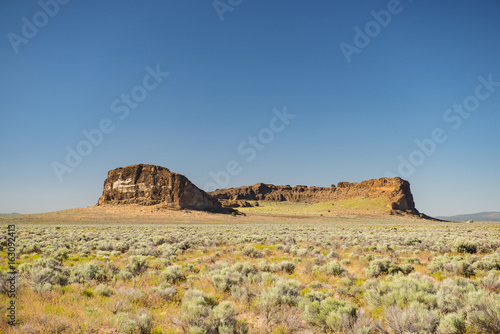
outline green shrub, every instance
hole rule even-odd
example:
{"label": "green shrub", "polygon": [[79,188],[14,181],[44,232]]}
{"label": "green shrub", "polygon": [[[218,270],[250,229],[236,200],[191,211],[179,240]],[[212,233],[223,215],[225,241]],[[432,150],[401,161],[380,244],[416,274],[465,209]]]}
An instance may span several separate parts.
{"label": "green shrub", "polygon": [[478,261],[472,264],[473,269],[486,270],[500,270],[500,253],[497,252],[492,254],[488,254]]}
{"label": "green shrub", "polygon": [[303,304],[304,309],[303,318],[309,324],[320,328],[322,332],[338,331],[345,332],[350,330],[356,321],[356,317],[357,307],[349,302],[329,297],[322,300],[311,300],[311,299]]}
{"label": "green shrub", "polygon": [[407,263],[403,264],[402,263],[399,267],[401,270],[403,274],[407,275],[415,270],[415,269],[411,264]]}
{"label": "green shrub", "polygon": [[147,259],[146,256],[130,256],[128,259],[129,263],[127,266],[128,271],[130,272],[134,275],[138,275],[146,271],[148,267],[147,263]]}
{"label": "green shrub", "polygon": [[368,261],[369,262],[375,259],[375,256],[372,254],[367,254],[365,255],[360,257],[360,260],[364,261]]}
{"label": "green shrub", "polygon": [[165,268],[165,270],[161,272],[160,277],[161,279],[165,280],[170,283],[174,284],[179,281],[184,281],[186,277],[181,268],[179,265],[172,265]]}
{"label": "green shrub", "polygon": [[478,290],[478,285],[473,281],[469,279],[461,277],[456,277],[452,279],[445,279],[438,287],[436,296],[437,300],[437,304],[440,311],[444,313],[455,313],[461,311],[469,293],[476,293]]}
{"label": "green shrub", "polygon": [[188,290],[185,294],[182,304],[182,320],[186,325],[190,333],[241,333],[241,328],[237,328],[236,313],[231,303],[226,300],[217,305],[213,296],[207,295],[203,292],[199,290]]}
{"label": "green shrub", "polygon": [[138,326],[135,320],[131,319],[127,313],[121,312],[116,315],[115,321],[117,324],[121,332],[127,334],[134,334],[138,332]]}
{"label": "green shrub", "polygon": [[475,244],[462,240],[456,243],[456,251],[459,253],[464,253],[473,254],[477,253],[477,247]]}
{"label": "green shrub", "polygon": [[318,281],[315,281],[311,282],[308,286],[309,288],[314,289],[321,289],[323,285],[319,282]]}
{"label": "green shrub", "polygon": [[399,267],[394,264],[391,260],[387,258],[382,258],[384,259],[375,259],[370,262],[368,266],[365,270],[365,274],[370,277],[378,277],[385,274],[390,274],[395,273],[402,270]]}
{"label": "green shrub", "polygon": [[500,292],[500,271],[496,270],[491,270],[491,271],[487,273],[489,274],[481,279],[480,278],[480,283],[483,288],[483,289],[498,293]]}
{"label": "green shrub", "polygon": [[168,283],[166,284],[162,284],[158,287],[154,288],[151,289],[151,293],[152,292],[162,299],[166,301],[170,301],[174,299],[174,298],[177,294],[177,290],[169,284]]}
{"label": "green shrub", "polygon": [[71,271],[71,277],[70,279],[72,283],[84,283],[93,280],[103,279],[103,273],[101,269],[95,264],[91,263],[86,263],[76,267]]}
{"label": "green shrub", "polygon": [[116,278],[123,280],[129,280],[133,278],[133,274],[130,271],[126,270],[120,270],[116,276]]}
{"label": "green shrub", "polygon": [[259,293],[256,302],[256,307],[259,313],[264,317],[267,328],[271,328],[275,325],[281,323],[286,322],[286,316],[290,310],[296,307],[299,303],[301,299],[300,291],[302,287],[301,283],[293,280],[288,280],[280,279],[275,281],[272,287]]}
{"label": "green shrub", "polygon": [[286,305],[293,306],[298,305],[300,296],[300,290],[302,289],[302,285],[299,281],[291,280],[280,279],[275,282],[273,288],[272,286],[271,292],[276,295],[277,304],[282,305]]}
{"label": "green shrub", "polygon": [[482,295],[478,299],[476,295],[475,298],[469,298],[467,306],[468,306],[468,312],[467,319],[473,329],[482,334],[495,334],[500,333],[500,295],[496,294]]}
{"label": "green shrub", "polygon": [[254,258],[260,258],[263,256],[261,252],[258,251],[255,247],[251,246],[247,246],[242,250],[243,255],[248,256]]}
{"label": "green shrub", "polygon": [[466,330],[466,321],[464,313],[460,312],[461,313],[449,313],[444,316],[441,320],[437,329],[437,333],[442,334],[464,334]]}
{"label": "green shrub", "polygon": [[99,284],[94,290],[95,294],[102,296],[108,297],[112,295],[113,293],[113,292],[109,287],[104,284]]}
{"label": "green shrub", "polygon": [[367,280],[364,285],[365,291],[365,298],[368,305],[374,307],[398,305],[402,307],[416,301],[425,304],[430,308],[437,307],[436,292],[433,281],[429,278],[423,277],[416,272],[407,276],[400,274],[393,276],[387,276],[387,281]]}
{"label": "green shrub", "polygon": [[82,292],[83,295],[90,298],[93,297],[94,294],[93,291],[89,288],[85,289]]}
{"label": "green shrub", "polygon": [[351,261],[348,259],[344,259],[340,261],[340,264],[343,265],[347,265],[351,264]]}
{"label": "green shrub", "polygon": [[333,260],[320,267],[320,271],[324,272],[326,275],[331,276],[339,276],[345,272],[347,271],[341,266],[341,264],[334,260]]}
{"label": "green shrub", "polygon": [[140,312],[137,316],[137,320],[136,321],[138,328],[140,334],[150,334],[152,330],[153,326],[153,323],[151,317],[149,313],[142,311],[144,312]]}
{"label": "green shrub", "polygon": [[35,291],[45,291],[50,290],[53,285],[58,285],[62,286],[68,283],[69,276],[69,272],[67,268],[63,267],[61,262],[57,260],[52,258],[46,259],[39,259],[31,266],[30,271],[31,282],[33,287]]}
{"label": "green shrub", "polygon": [[469,277],[475,274],[473,265],[470,257],[466,257],[458,256],[450,257],[448,253],[443,256],[434,257],[428,267],[428,272],[432,274],[440,271],[447,274],[454,274]]}
{"label": "green shrub", "polygon": [[241,284],[245,279],[253,279],[253,278],[257,272],[257,268],[251,263],[246,262],[244,263],[237,263],[230,267],[224,267],[226,268],[212,270],[209,275],[214,286],[217,290],[224,291],[230,291],[233,286],[237,286]]}
{"label": "green shrub", "polygon": [[405,308],[398,306],[391,306],[385,310],[385,319],[387,326],[391,332],[395,334],[418,333],[434,333],[439,323],[439,312],[436,310],[433,311],[429,310],[427,306],[418,302],[413,302]]}
{"label": "green shrub", "polygon": [[118,325],[121,332],[127,334],[150,334],[152,331],[153,325],[150,314],[141,310],[136,316],[131,316],[125,312],[121,312],[116,316],[115,321]]}
{"label": "green shrub", "polygon": [[280,270],[286,272],[287,274],[291,274],[293,273],[295,269],[295,265],[293,262],[289,261],[280,261],[282,262],[278,263],[278,266]]}

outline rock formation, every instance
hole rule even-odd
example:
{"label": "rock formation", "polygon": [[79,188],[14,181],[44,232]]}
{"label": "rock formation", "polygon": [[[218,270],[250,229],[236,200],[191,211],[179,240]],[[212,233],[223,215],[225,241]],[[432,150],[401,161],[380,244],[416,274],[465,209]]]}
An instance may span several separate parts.
{"label": "rock formation", "polygon": [[222,201],[233,203],[240,201],[284,201],[312,203],[374,197],[386,197],[388,201],[387,206],[390,210],[414,214],[418,214],[411,194],[409,182],[398,177],[394,178],[385,178],[368,180],[359,183],[339,182],[337,186],[333,185],[330,187],[308,187],[303,185],[299,185],[292,187],[288,185],[284,186],[278,186],[270,184],[259,183],[252,186],[246,186],[235,188],[223,189],[219,189],[208,194]]}
{"label": "rock formation", "polygon": [[171,172],[167,168],[153,165],[137,164],[108,171],[108,176],[104,183],[103,193],[96,205],[119,204],[162,205],[167,208],[178,209],[190,209],[217,212],[234,212],[233,208],[259,205],[257,201],[282,201],[312,203],[371,198],[383,198],[387,200],[387,210],[398,213],[403,212],[414,214],[418,214],[411,194],[409,182],[398,177],[367,180],[359,183],[340,182],[330,187],[311,187],[300,185],[293,187],[260,183],[250,186],[217,190],[208,194],[194,185],[183,175]]}
{"label": "rock formation", "polygon": [[96,205],[113,204],[133,204],[148,205],[163,204],[167,207],[177,209],[190,209],[217,212],[225,211],[219,201],[194,185],[184,176],[180,174],[171,172],[166,168],[153,165],[139,164],[115,169],[108,172],[108,176],[104,183],[103,193]]}

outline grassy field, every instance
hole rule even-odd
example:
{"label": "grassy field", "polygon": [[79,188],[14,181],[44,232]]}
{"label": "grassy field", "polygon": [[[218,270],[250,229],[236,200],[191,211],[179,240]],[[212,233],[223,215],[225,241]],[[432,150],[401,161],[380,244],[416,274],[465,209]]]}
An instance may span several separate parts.
{"label": "grassy field", "polygon": [[[7,225],[17,221],[16,264],[18,272],[16,284],[16,327],[9,326],[5,316],[0,321],[0,332],[5,333],[482,333],[500,333],[500,223],[443,223],[388,217],[373,218],[353,215],[348,219],[321,217],[325,210],[335,211],[326,204],[304,206],[301,212],[310,212],[315,218],[263,217],[267,214],[294,215],[296,210],[280,203],[263,203],[260,207],[244,209],[248,216],[209,215],[190,212],[166,213],[146,211],[132,217],[123,212],[122,220],[108,220],[121,209],[101,209],[97,214],[86,208],[57,214],[1,218],[2,226],[0,261],[0,310],[6,316],[9,303],[7,275]],[[165,224],[165,214],[173,219],[192,222]],[[332,206],[349,207],[350,202]],[[369,202],[355,208],[378,204]]]}
{"label": "grassy field", "polygon": [[259,201],[259,206],[251,207],[238,208],[238,210],[247,214],[285,215],[289,215],[296,216],[300,215],[315,216],[336,217],[348,214],[380,214],[389,212],[389,208],[387,207],[388,199],[383,197],[378,197],[374,198],[365,198],[339,201],[333,202],[311,203],[278,202],[266,201]]}

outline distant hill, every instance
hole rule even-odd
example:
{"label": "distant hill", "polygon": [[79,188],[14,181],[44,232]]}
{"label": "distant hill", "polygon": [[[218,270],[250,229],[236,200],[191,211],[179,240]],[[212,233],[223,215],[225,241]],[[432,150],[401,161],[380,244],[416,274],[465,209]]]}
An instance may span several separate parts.
{"label": "distant hill", "polygon": [[17,215],[21,213],[12,212],[14,213],[0,213],[0,215]]}
{"label": "distant hill", "polygon": [[467,214],[451,216],[439,216],[437,217],[438,219],[454,221],[466,221],[470,220],[479,221],[500,221],[500,212],[478,212],[480,213]]}

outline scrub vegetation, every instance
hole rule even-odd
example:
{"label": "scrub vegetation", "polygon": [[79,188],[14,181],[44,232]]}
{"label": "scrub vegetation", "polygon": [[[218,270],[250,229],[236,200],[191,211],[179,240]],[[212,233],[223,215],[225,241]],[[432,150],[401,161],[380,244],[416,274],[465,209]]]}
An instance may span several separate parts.
{"label": "scrub vegetation", "polygon": [[[30,225],[18,225],[17,256],[17,326],[9,326],[4,316],[0,323],[0,331],[12,333],[319,333],[500,333],[500,224],[465,224],[421,221],[413,224],[388,223],[381,221],[330,223],[325,222],[253,223],[160,224]],[[7,233],[3,233],[1,244],[0,307],[3,315],[10,300],[5,292],[7,264],[6,251]]]}

